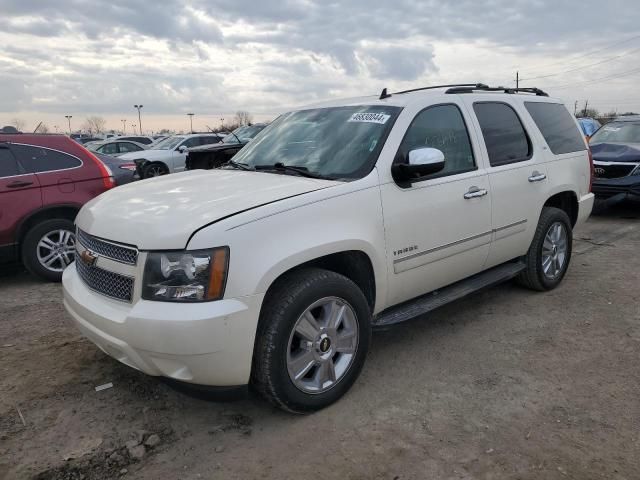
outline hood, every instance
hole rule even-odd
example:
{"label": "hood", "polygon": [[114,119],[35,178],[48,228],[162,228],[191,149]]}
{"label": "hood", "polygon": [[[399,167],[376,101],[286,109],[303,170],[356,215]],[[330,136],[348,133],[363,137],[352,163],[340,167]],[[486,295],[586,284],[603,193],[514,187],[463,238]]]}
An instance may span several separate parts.
{"label": "hood", "polygon": [[143,159],[152,160],[156,160],[166,158],[170,158],[172,154],[173,150],[158,150],[150,149],[148,150],[144,150],[122,154],[119,158],[127,160]]}
{"label": "hood", "polygon": [[193,232],[206,225],[235,214],[286,198],[337,185],[341,182],[259,172],[247,172],[235,170],[200,170],[180,173],[144,180],[110,190],[89,202],[82,208],[76,219],[78,227],[91,234],[105,239],[134,245],[143,250],[183,249]]}
{"label": "hood", "polygon": [[603,143],[596,144],[590,145],[591,152],[594,160],[605,162],[640,162],[640,144]]}

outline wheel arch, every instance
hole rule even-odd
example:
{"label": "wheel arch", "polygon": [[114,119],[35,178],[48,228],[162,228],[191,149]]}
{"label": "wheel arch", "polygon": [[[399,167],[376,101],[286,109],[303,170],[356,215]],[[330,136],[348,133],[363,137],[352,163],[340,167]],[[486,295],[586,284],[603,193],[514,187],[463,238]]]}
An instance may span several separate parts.
{"label": "wheel arch", "polygon": [[17,230],[16,237],[20,249],[24,237],[29,230],[42,221],[58,218],[62,218],[74,221],[82,205],[74,204],[61,204],[59,205],[53,205],[42,208],[33,212],[22,220]]}
{"label": "wheel arch", "polygon": [[576,193],[572,190],[568,189],[553,194],[544,203],[543,207],[554,207],[563,210],[568,215],[571,222],[571,227],[575,226],[578,218],[579,208],[578,198]]}
{"label": "wheel arch", "polygon": [[354,282],[363,293],[372,312],[374,311],[379,294],[376,289],[380,287],[376,281],[376,277],[374,267],[370,257],[367,253],[362,250],[354,249],[356,250],[344,250],[315,257],[285,269],[274,275],[270,275],[271,279],[267,281],[269,286],[266,289],[265,299],[267,298],[274,287],[280,280],[290,273],[307,268],[318,268],[328,270],[342,275]]}

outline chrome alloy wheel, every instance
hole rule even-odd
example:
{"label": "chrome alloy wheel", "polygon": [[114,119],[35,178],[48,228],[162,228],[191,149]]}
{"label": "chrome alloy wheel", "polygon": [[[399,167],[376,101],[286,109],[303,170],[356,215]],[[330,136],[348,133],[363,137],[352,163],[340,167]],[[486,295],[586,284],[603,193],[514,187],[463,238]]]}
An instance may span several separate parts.
{"label": "chrome alloy wheel", "polygon": [[337,384],[345,375],[355,359],[359,339],[358,322],[353,308],[344,300],[336,297],[325,297],[313,303],[297,320],[288,341],[287,356],[287,367],[290,379],[297,388],[305,393],[318,394],[326,392]]}
{"label": "chrome alloy wheel", "polygon": [[545,236],[542,248],[542,267],[545,276],[550,279],[556,279],[561,273],[565,265],[567,259],[568,237],[566,228],[564,224],[560,222],[555,222],[549,228]]}
{"label": "chrome alloy wheel", "polygon": [[37,257],[40,264],[46,269],[53,272],[61,272],[74,260],[75,254],[75,236],[73,232],[66,230],[59,229],[48,232],[41,238],[37,245]]}

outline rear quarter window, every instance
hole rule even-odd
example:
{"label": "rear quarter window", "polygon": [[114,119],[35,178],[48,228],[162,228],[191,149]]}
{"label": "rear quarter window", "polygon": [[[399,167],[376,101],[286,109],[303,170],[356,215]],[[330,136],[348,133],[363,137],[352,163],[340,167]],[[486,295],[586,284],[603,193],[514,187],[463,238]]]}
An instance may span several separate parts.
{"label": "rear quarter window", "polygon": [[584,139],[573,118],[564,105],[544,102],[525,102],[525,106],[544,138],[552,152],[556,155],[582,151],[586,150]]}
{"label": "rear quarter window", "polygon": [[62,170],[80,167],[82,163],[79,159],[66,153],[37,146],[27,145],[20,145],[12,144],[11,149],[27,172],[32,173],[40,173],[50,171]]}

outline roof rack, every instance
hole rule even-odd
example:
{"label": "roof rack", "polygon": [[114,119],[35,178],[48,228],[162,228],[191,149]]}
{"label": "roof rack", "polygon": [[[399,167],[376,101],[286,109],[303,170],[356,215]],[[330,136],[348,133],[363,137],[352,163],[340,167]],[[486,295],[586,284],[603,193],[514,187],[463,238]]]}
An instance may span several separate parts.
{"label": "roof rack", "polygon": [[379,99],[382,100],[390,97],[394,95],[404,94],[418,91],[443,88],[448,88],[445,92],[447,94],[453,94],[472,93],[476,91],[495,92],[501,92],[509,94],[522,93],[527,93],[548,97],[548,94],[542,90],[534,87],[521,88],[501,87],[489,87],[488,85],[480,83],[476,83],[472,84],[457,84],[439,85],[416,88],[392,93],[388,93],[388,89],[384,88],[381,93]]}
{"label": "roof rack", "polygon": [[480,83],[469,83],[465,84],[452,84],[438,85],[423,87],[401,91],[392,93],[388,93],[387,87],[383,89],[379,98],[380,100],[391,97],[393,95],[404,94],[418,91],[434,89],[443,88],[461,87],[470,88],[482,89],[483,88],[489,88],[488,86]]}
{"label": "roof rack", "polygon": [[449,94],[454,94],[473,93],[474,91],[497,92],[501,92],[509,94],[521,93],[529,93],[534,94],[537,96],[543,96],[548,97],[548,94],[542,90],[534,87],[526,88],[496,87],[488,87],[487,85],[479,84],[474,87],[462,86],[458,86],[450,88],[444,93]]}

